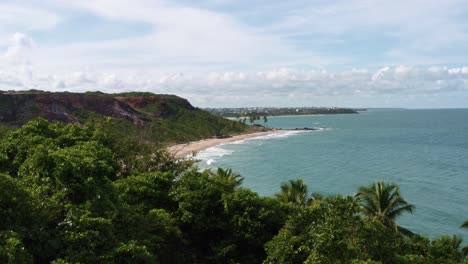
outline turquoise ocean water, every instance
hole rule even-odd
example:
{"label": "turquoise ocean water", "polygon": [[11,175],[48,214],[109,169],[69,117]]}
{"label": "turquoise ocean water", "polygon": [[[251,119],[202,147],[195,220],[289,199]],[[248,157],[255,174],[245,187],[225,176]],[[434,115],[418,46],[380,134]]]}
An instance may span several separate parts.
{"label": "turquoise ocean water", "polygon": [[372,110],[354,115],[334,115],[310,116],[271,117],[266,125],[277,128],[322,127],[322,131],[302,132],[289,132],[279,135],[272,135],[218,146],[199,153],[200,168],[215,167],[231,168],[245,177],[243,185],[262,195],[272,195],[279,191],[281,183],[291,179],[302,178],[308,185],[310,191],[330,195],[336,194],[353,195],[359,186],[366,185],[378,180],[392,181],[400,185],[402,194],[408,201],[416,206],[416,211],[411,215],[406,215],[399,218],[398,223],[414,231],[434,238],[443,234],[460,234],[468,244],[468,231],[459,229],[464,220],[468,220],[468,109],[451,109],[449,110]]}

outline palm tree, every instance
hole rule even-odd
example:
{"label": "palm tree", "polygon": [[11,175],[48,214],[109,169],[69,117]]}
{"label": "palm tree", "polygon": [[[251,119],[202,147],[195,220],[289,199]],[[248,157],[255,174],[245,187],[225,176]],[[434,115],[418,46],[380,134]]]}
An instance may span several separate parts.
{"label": "palm tree", "polygon": [[307,202],[307,205],[316,206],[320,205],[323,201],[324,202],[332,200],[334,200],[339,197],[338,196],[332,195],[328,195],[326,196],[322,194],[317,192],[313,192],[310,196]]}
{"label": "palm tree", "polygon": [[218,168],[216,172],[212,174],[225,178],[228,182],[232,184],[232,186],[236,189],[240,187],[244,179],[239,173],[231,171],[233,170],[231,169],[227,169],[227,170],[220,168]]}
{"label": "palm tree", "polygon": [[463,241],[463,240],[460,236],[454,235],[452,235],[451,240],[450,238],[451,242],[453,249],[454,249],[458,251],[460,250],[460,247]]}
{"label": "palm tree", "polygon": [[445,235],[432,241],[432,244],[438,244],[438,246],[442,245],[444,247],[448,246],[451,248],[446,248],[443,250],[451,249],[452,253],[446,252],[449,253],[454,258],[458,260],[459,261],[461,261],[464,256],[464,250],[462,249],[461,253],[460,251],[460,247],[463,241],[463,240],[460,236],[456,235],[448,236],[450,235]]}
{"label": "palm tree", "polygon": [[[462,252],[464,256],[468,256],[468,246],[466,246],[462,248]],[[468,221],[465,221],[461,226],[461,228],[468,228]]]}
{"label": "palm tree", "polygon": [[275,195],[277,199],[283,202],[296,204],[299,205],[305,205],[309,204],[311,200],[308,196],[308,186],[304,183],[302,179],[296,180],[291,180],[281,185],[281,192],[276,194]]}
{"label": "palm tree", "polygon": [[415,207],[404,200],[404,199],[400,194],[398,186],[392,183],[387,183],[383,182],[374,183],[367,187],[360,187],[356,196],[357,197],[361,208],[361,212],[365,215],[373,218],[380,222],[384,225],[406,235],[412,235],[411,231],[396,224],[395,221],[400,215],[407,212],[412,213]]}

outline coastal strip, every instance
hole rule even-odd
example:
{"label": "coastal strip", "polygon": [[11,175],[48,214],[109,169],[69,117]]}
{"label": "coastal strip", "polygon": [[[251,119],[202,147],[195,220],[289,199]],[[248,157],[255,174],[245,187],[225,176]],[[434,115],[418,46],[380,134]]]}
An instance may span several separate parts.
{"label": "coastal strip", "polygon": [[193,155],[193,153],[197,153],[206,149],[222,144],[231,143],[237,141],[254,138],[267,135],[274,134],[278,134],[285,133],[292,130],[273,129],[268,131],[251,133],[232,136],[233,137],[221,138],[212,138],[200,140],[182,144],[178,144],[168,147],[168,151],[173,154],[177,158],[184,158]]}

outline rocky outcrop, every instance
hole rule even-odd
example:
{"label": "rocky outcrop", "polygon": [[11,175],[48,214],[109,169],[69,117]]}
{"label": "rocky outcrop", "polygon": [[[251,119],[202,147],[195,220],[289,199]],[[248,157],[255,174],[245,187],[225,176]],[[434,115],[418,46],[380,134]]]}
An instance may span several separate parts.
{"label": "rocky outcrop", "polygon": [[142,96],[135,96],[120,94],[115,95],[99,93],[89,93],[85,94],[71,93],[54,93],[34,91],[32,92],[4,92],[0,94],[0,122],[10,123],[20,125],[40,116],[50,120],[56,120],[71,123],[81,123],[85,116],[100,116],[127,119],[137,126],[142,127],[148,122],[155,118],[167,118],[175,114],[182,109],[189,110],[195,109],[187,100],[176,96],[149,94]]}

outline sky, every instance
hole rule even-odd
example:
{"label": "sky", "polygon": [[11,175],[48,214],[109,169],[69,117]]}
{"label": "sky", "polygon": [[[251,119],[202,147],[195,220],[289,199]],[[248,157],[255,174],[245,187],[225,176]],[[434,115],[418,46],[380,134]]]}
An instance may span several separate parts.
{"label": "sky", "polygon": [[284,106],[396,107],[415,108],[468,108],[468,5],[466,0],[290,0],[286,1],[268,0],[82,0],[0,0],[0,90],[27,90],[31,89],[74,92],[97,91],[113,93],[131,91],[146,91],[156,93],[174,94],[187,98],[197,107]]}

